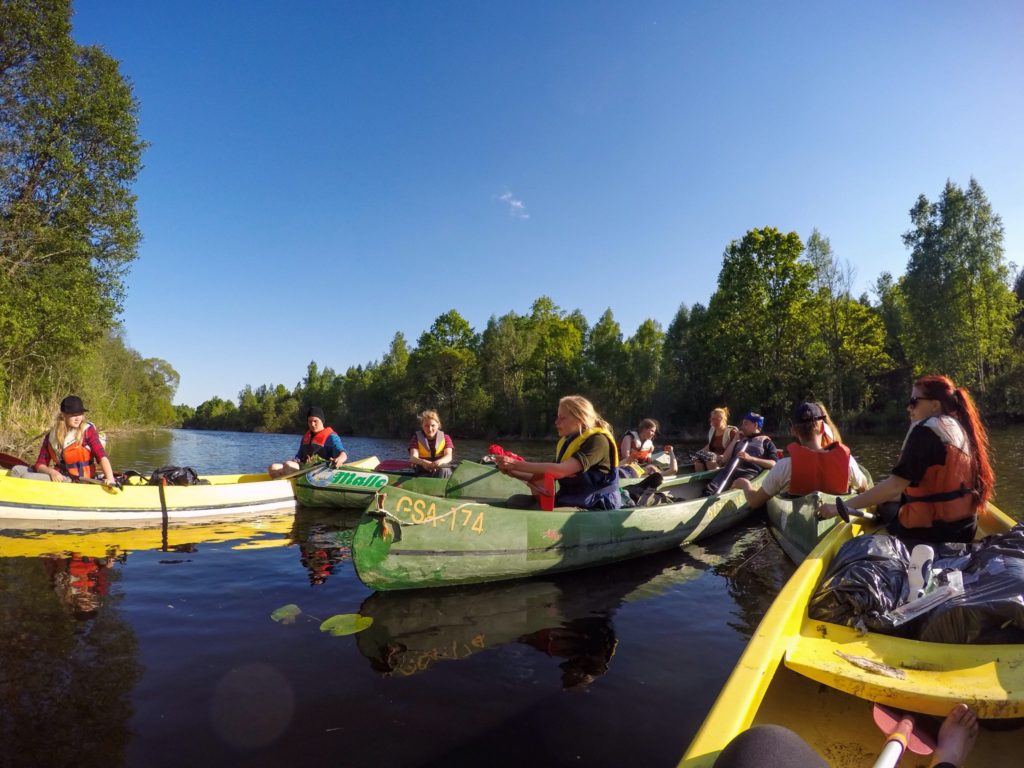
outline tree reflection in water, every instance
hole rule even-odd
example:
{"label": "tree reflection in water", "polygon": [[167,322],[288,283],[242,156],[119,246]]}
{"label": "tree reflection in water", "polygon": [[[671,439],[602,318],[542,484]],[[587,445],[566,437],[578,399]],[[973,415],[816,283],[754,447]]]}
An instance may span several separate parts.
{"label": "tree reflection in water", "polygon": [[119,595],[110,588],[119,579],[117,564],[124,560],[111,550],[95,554],[68,553],[38,557],[0,557],[0,579],[5,585],[0,611],[0,738],[3,756],[0,765],[121,765],[129,739],[130,693],[141,674],[134,632],[118,613]]}

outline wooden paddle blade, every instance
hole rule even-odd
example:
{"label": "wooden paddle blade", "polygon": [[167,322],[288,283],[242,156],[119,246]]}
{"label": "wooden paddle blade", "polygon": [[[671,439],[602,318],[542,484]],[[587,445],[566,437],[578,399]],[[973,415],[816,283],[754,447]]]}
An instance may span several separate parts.
{"label": "wooden paddle blade", "polygon": [[914,719],[912,715],[902,713],[875,702],[872,713],[874,721],[879,728],[887,737],[897,732],[902,724],[905,732],[907,747],[911,752],[921,755],[927,755],[934,752],[936,744],[933,736]]}

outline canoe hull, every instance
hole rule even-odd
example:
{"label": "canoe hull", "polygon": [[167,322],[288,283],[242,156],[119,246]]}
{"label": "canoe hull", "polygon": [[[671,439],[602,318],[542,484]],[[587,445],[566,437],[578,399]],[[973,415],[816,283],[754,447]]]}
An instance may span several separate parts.
{"label": "canoe hull", "polygon": [[[780,593],[761,622],[679,766],[710,766],[731,738],[755,724],[775,723],[791,728],[808,741],[833,766],[870,765],[880,749],[881,735],[871,720],[872,701],[899,709],[943,717],[960,700],[971,705],[983,719],[1024,717],[1024,645],[956,645],[928,643],[872,633],[859,636],[849,628],[808,618],[807,603],[832,557],[845,541],[866,531],[860,525],[840,524],[812,551]],[[1019,750],[1020,730],[998,733],[986,728],[970,758],[973,765],[1008,765]],[[1014,522],[991,505],[978,519],[985,534],[1008,529]],[[836,655],[837,650],[897,672],[869,671]],[[926,766],[928,759],[906,755],[901,764]]]}
{"label": "canoe hull", "polygon": [[264,475],[226,475],[208,476],[209,485],[156,487],[127,485],[120,491],[96,484],[52,483],[0,475],[0,529],[32,529],[61,530],[161,525],[166,518],[167,522],[205,522],[223,519],[245,519],[295,511],[295,498],[288,480],[271,480]]}
{"label": "canoe hull", "polygon": [[666,550],[713,535],[742,522],[749,514],[742,491],[732,491],[710,499],[701,496],[707,478],[672,483],[672,495],[683,500],[673,504],[604,511],[559,509],[549,512],[510,509],[479,502],[432,498],[395,488],[382,495],[382,516],[364,514],[353,537],[353,560],[360,579],[369,587],[380,590],[411,589],[506,580],[592,567]]}

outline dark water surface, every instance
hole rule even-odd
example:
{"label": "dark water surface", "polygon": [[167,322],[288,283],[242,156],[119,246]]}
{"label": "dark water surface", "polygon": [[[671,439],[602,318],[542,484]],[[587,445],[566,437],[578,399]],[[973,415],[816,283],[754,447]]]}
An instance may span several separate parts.
{"label": "dark water surface", "polygon": [[[348,547],[354,516],[300,509],[299,514],[246,525],[226,524],[170,531],[166,551],[157,532],[109,532],[80,535],[0,536],[0,766],[373,765],[675,765],[772,599],[793,569],[759,524],[752,523],[697,546],[612,567],[551,578],[451,590],[374,594],[355,578]],[[149,469],[164,464],[191,465],[201,473],[252,471],[295,452],[295,436],[175,431],[112,437],[110,448],[115,468]],[[1022,428],[993,432],[1000,506],[1021,519]],[[895,460],[902,437],[847,437],[854,453],[878,478]],[[344,438],[350,456],[402,457],[403,441]],[[318,628],[330,615],[357,613],[374,619],[360,634],[335,637]],[[271,619],[273,610],[292,603],[303,611],[290,626]],[[551,445],[504,444],[529,457],[544,457]],[[480,456],[486,443],[457,440],[460,456]]]}

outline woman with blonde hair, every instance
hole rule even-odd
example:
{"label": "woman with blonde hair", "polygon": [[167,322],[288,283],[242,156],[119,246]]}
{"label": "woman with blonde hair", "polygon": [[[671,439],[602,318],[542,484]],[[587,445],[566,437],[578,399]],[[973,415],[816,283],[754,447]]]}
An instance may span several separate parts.
{"label": "woman with blonde hair", "polygon": [[115,486],[116,482],[112,468],[95,426],[85,420],[86,409],[81,398],[70,394],[61,401],[60,410],[52,426],[43,441],[34,468],[39,473],[48,475],[53,482],[64,482],[93,479],[97,476],[96,467],[97,461],[103,472],[103,481],[106,485]]}
{"label": "woman with blonde hair", "polygon": [[451,437],[440,430],[441,422],[439,414],[434,410],[424,410],[419,416],[421,427],[413,436],[408,445],[410,461],[416,474],[444,478],[450,477],[453,469],[448,465],[452,462],[454,447]]}
{"label": "woman with blonde hair", "polygon": [[729,409],[724,406],[713,408],[710,414],[709,421],[708,442],[696,455],[694,466],[695,472],[721,468],[725,457],[739,436],[739,428],[728,425]]}
{"label": "woman with blonde hair", "polygon": [[[618,450],[609,424],[601,418],[590,401],[578,394],[560,398],[555,425],[559,437],[553,462],[534,462],[514,460],[502,456],[496,457],[496,465],[503,473],[525,480],[532,490],[541,495],[549,492],[544,486],[545,475],[559,481],[559,487],[554,499],[555,505],[597,510],[621,508],[622,500],[616,468],[618,464]],[[536,506],[536,499],[513,497],[509,500],[510,506]]]}

